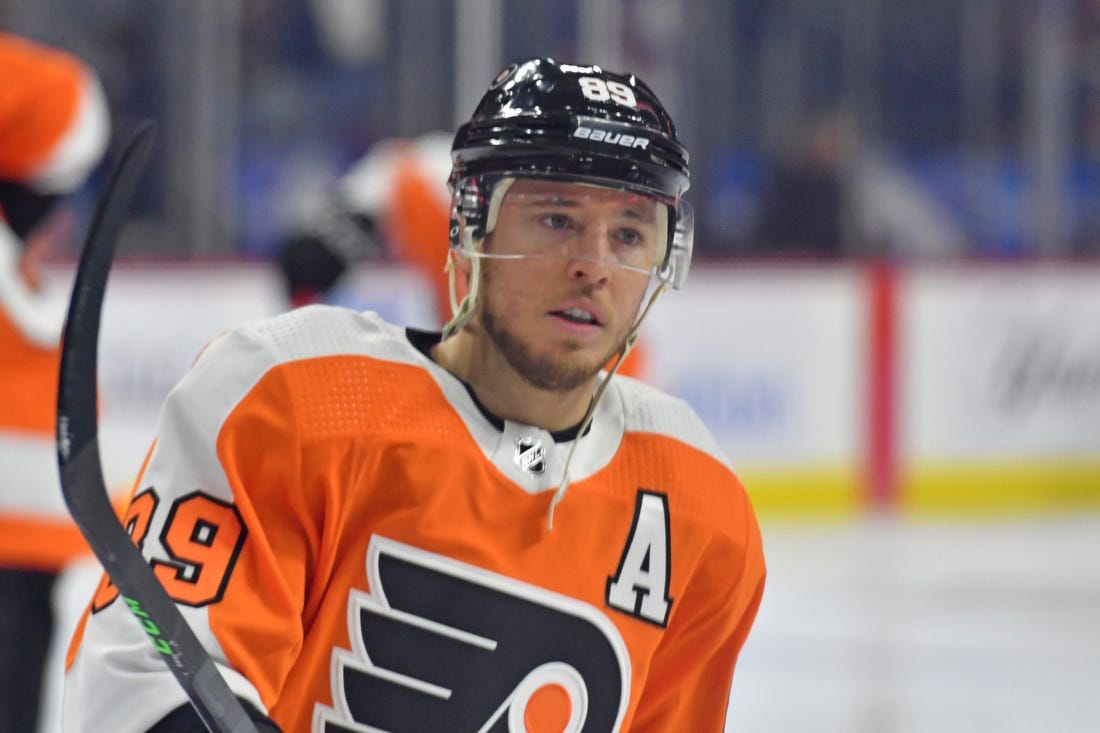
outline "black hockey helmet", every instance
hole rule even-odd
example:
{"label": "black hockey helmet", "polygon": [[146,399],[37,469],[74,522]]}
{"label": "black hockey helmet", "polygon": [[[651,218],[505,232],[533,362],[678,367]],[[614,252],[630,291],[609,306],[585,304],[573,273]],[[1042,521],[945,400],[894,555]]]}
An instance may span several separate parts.
{"label": "black hockey helmet", "polygon": [[668,207],[668,234],[665,253],[657,274],[677,288],[683,283],[690,262],[692,229],[690,209],[681,199],[689,184],[688,152],[677,139],[673,121],[650,88],[635,76],[609,72],[599,67],[561,64],[545,57],[512,64],[500,72],[476,108],[470,120],[458,129],[452,148],[453,167],[449,182],[453,195],[451,245],[454,249],[482,239],[494,226],[490,205],[493,187],[505,178],[538,178],[604,186],[647,195]]}

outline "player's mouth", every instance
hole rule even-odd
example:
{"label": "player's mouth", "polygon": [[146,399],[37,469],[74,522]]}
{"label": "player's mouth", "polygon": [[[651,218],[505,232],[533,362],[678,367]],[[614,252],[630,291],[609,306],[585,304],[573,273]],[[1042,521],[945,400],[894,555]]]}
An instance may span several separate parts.
{"label": "player's mouth", "polygon": [[573,308],[568,310],[555,311],[553,315],[575,323],[594,325],[599,325],[595,316],[591,313],[582,309]]}
{"label": "player's mouth", "polygon": [[604,325],[600,311],[591,304],[572,302],[550,311],[550,315],[566,326],[583,328],[600,327]]}

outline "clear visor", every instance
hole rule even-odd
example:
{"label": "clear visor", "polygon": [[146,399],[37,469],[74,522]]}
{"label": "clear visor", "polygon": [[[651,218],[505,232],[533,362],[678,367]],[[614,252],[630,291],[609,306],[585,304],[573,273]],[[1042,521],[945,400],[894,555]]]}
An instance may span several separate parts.
{"label": "clear visor", "polygon": [[476,242],[468,232],[463,232],[462,245],[467,255],[487,259],[555,258],[588,263],[647,278],[656,277],[678,289],[682,285],[690,258],[693,223],[690,207],[682,201],[675,211],[675,227],[670,226],[671,209],[668,204],[642,194],[586,184],[533,179],[504,179],[495,186],[489,202],[485,225],[486,237]]}

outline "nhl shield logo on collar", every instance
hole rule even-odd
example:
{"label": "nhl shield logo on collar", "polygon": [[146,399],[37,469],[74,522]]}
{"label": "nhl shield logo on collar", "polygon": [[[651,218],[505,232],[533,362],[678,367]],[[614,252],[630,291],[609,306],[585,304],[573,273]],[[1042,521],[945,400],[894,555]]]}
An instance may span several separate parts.
{"label": "nhl shield logo on collar", "polygon": [[545,451],[542,441],[529,436],[525,436],[517,439],[514,459],[517,465],[525,472],[536,475],[545,472]]}

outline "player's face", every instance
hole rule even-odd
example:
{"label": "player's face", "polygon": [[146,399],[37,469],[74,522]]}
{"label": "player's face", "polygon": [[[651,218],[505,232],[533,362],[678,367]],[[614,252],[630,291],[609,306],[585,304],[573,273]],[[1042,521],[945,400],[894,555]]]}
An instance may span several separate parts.
{"label": "player's face", "polygon": [[663,243],[657,203],[646,197],[615,190],[577,184],[519,179],[511,185],[501,204],[494,231],[484,245],[481,321],[488,336],[512,366],[529,384],[545,390],[568,391],[586,384],[621,348],[635,320]]}

